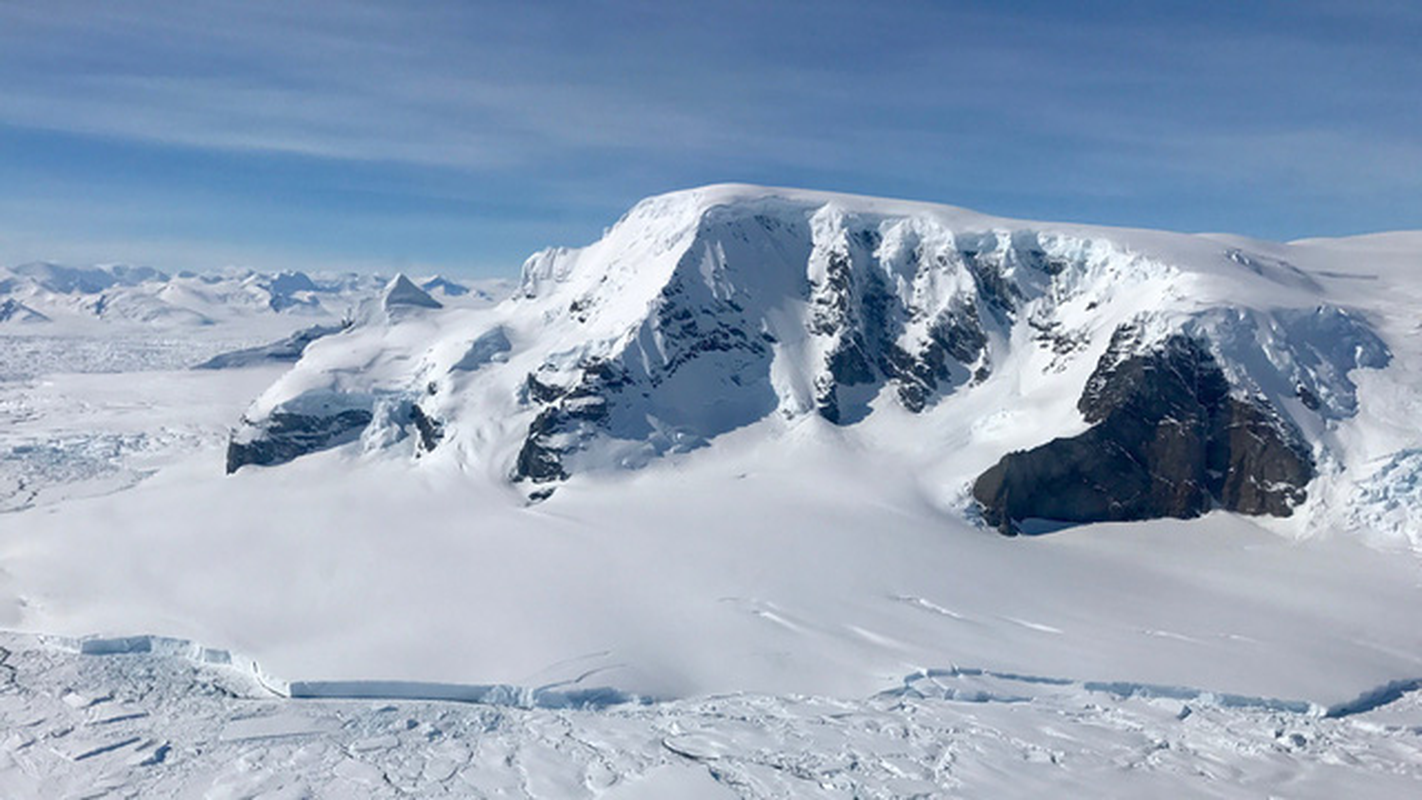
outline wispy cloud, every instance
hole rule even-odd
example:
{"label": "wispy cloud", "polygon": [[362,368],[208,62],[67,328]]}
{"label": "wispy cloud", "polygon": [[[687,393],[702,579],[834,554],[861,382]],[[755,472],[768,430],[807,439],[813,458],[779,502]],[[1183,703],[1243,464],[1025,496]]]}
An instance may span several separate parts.
{"label": "wispy cloud", "polygon": [[[272,185],[270,202],[318,204],[317,193],[370,191],[361,182],[398,173],[410,210],[437,204],[566,206],[589,232],[639,195],[699,182],[732,179],[808,184],[985,205],[1000,213],[1093,214],[1103,221],[1169,223],[1168,202],[1197,209],[1173,222],[1180,227],[1243,227],[1266,235],[1297,236],[1280,213],[1265,219],[1251,210],[1261,202],[1295,203],[1301,191],[1323,205],[1331,198],[1417,198],[1422,192],[1416,131],[1422,128],[1422,105],[1412,101],[1422,74],[1422,15],[1408,2],[1265,2],[1218,8],[1089,0],[1081,4],[906,1],[880,5],[838,0],[694,5],[602,0],[577,3],[194,0],[185,3],[53,1],[0,5],[0,126],[153,147],[352,164],[348,176],[301,173],[313,186]],[[194,190],[173,185],[166,202],[159,195],[169,176],[160,164],[148,174],[152,208],[194,200]],[[1384,226],[1399,215],[1382,207],[1371,212]],[[1237,209],[1219,201],[1247,187]],[[1363,208],[1340,226],[1366,226]]]}

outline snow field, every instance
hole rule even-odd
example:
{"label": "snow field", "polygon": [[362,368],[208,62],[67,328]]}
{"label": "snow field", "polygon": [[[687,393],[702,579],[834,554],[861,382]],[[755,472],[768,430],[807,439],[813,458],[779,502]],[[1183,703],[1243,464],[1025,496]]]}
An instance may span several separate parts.
{"label": "snow field", "polygon": [[[1336,719],[1257,705],[1219,703],[1206,696],[1183,699],[961,673],[910,678],[901,690],[858,699],[742,694],[585,710],[530,708],[440,702],[279,699],[235,670],[151,651],[82,655],[29,637],[0,636],[0,691],[0,788],[13,796],[55,798],[95,792],[148,797],[401,797],[649,798],[818,797],[829,798],[1110,796],[1359,798],[1411,796],[1422,784],[1422,702],[1415,690],[1366,713]],[[984,688],[983,679],[1015,686]]]}

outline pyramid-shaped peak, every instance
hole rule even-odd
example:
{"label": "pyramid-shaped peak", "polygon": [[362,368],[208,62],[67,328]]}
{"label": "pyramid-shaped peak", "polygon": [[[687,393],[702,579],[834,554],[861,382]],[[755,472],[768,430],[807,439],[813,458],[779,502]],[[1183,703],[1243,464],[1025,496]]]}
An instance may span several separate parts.
{"label": "pyramid-shaped peak", "polygon": [[388,310],[398,306],[410,306],[439,309],[444,306],[402,273],[397,275],[387,286],[383,295],[383,307]]}

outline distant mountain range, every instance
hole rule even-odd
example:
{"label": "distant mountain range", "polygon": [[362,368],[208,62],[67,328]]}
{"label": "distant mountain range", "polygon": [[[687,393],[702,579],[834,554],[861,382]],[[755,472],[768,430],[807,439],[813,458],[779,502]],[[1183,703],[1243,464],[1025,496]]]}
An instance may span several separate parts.
{"label": "distant mountain range", "polygon": [[[300,271],[262,272],[235,269],[209,273],[183,272],[170,274],[147,267],[112,265],[77,267],[37,262],[0,269],[0,328],[87,326],[97,323],[122,323],[149,326],[203,326],[266,315],[292,315],[334,319],[350,316],[363,299],[377,295],[389,281],[388,277],[364,273],[308,274]],[[438,275],[417,281],[427,292],[468,303],[491,302],[504,291],[504,281],[483,281],[471,287]]]}

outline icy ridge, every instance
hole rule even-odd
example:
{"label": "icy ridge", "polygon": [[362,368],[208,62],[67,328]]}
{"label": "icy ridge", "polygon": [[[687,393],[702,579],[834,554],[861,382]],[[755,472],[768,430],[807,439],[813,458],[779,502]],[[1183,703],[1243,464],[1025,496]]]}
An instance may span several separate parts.
{"label": "icy ridge", "polygon": [[203,665],[230,668],[251,679],[275,695],[290,697],[289,684],[265,672],[256,660],[228,649],[212,648],[187,639],[154,635],[68,637],[42,634],[39,639],[43,643],[86,656],[105,656],[135,654],[146,654]]}
{"label": "icy ridge", "polygon": [[[1079,692],[1109,694],[1116,698],[1161,698],[1222,707],[1284,712],[1319,717],[1338,717],[1368,711],[1378,706],[1356,702],[1334,707],[1306,701],[1218,692],[1191,687],[1123,681],[1081,681],[1061,678],[1021,674],[955,666],[950,668],[925,670],[906,677],[902,686],[885,692],[884,696],[936,697],[967,702],[1028,702],[1043,696]],[[1395,700],[1411,689],[1402,689],[1392,695],[1390,686],[1364,693],[1363,697],[1386,696]],[[1397,682],[1396,686],[1411,686],[1417,682]]]}
{"label": "icy ridge", "polygon": [[590,709],[626,704],[647,704],[652,700],[607,687],[581,686],[578,681],[533,687],[504,684],[470,684],[373,679],[361,680],[284,680],[265,671],[256,660],[231,650],[209,647],[188,639],[154,635],[67,637],[42,634],[39,638],[42,643],[85,656],[145,655],[190,662],[200,665],[232,669],[256,682],[274,695],[294,699],[362,699],[447,701],[511,707],[552,709],[571,708]]}

